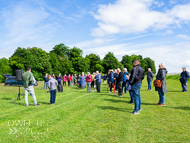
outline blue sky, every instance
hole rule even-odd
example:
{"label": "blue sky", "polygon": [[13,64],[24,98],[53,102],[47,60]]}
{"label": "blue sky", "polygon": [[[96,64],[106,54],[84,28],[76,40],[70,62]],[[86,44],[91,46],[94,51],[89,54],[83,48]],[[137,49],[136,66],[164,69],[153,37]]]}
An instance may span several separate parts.
{"label": "blue sky", "polygon": [[152,58],[155,62],[157,67],[159,63],[165,63],[169,73],[176,72],[180,72],[182,67],[185,66],[190,72],[190,33],[190,0],[117,0],[63,0],[5,0],[0,0],[0,52],[0,58],[4,57],[8,58],[12,55],[17,47],[21,47],[25,48],[30,47],[40,47],[48,52],[57,44],[63,43],[71,48],[75,46],[82,49],[84,55],[91,53],[97,53],[102,59],[108,51],[113,52],[118,59],[121,60],[122,56],[134,54],[141,55]]}

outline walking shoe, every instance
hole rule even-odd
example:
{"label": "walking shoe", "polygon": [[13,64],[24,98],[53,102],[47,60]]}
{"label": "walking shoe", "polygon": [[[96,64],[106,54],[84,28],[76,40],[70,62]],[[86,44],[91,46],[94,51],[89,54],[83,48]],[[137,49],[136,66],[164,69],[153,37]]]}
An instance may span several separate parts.
{"label": "walking shoe", "polygon": [[155,105],[160,105],[162,103],[158,103]]}
{"label": "walking shoe", "polygon": [[139,114],[139,112],[133,111],[133,112],[129,114]]}
{"label": "walking shoe", "polygon": [[108,92],[111,93],[113,92]]}
{"label": "walking shoe", "polygon": [[115,96],[119,97],[121,96],[117,95]]}
{"label": "walking shoe", "polygon": [[40,104],[37,103],[35,106],[39,106]]}
{"label": "walking shoe", "polygon": [[165,104],[160,104],[157,106],[165,106]]}

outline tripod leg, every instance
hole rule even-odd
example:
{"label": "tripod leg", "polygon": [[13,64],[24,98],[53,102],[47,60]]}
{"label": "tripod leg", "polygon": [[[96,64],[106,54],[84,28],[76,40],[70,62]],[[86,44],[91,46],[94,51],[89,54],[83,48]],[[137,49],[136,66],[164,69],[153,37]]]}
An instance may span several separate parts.
{"label": "tripod leg", "polygon": [[13,104],[18,97],[19,94],[19,92],[13,102]]}
{"label": "tripod leg", "polygon": [[25,99],[25,97],[21,92],[20,95],[22,95]]}

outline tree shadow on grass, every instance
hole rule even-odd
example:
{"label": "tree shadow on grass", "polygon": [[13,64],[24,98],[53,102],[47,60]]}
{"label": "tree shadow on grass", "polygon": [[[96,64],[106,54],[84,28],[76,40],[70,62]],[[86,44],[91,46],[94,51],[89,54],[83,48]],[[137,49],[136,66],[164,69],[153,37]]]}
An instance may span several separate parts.
{"label": "tree shadow on grass", "polygon": [[158,105],[155,103],[141,103],[141,105]]}
{"label": "tree shadow on grass", "polygon": [[12,98],[1,98],[1,100],[12,100]]}
{"label": "tree shadow on grass", "polygon": [[127,112],[129,110],[130,110],[132,109],[120,108],[109,106],[97,106],[97,108],[104,110],[114,110],[118,111]]}
{"label": "tree shadow on grass", "polygon": [[190,107],[188,106],[175,107],[173,107],[163,106],[166,108],[170,108],[183,110],[190,110]]}
{"label": "tree shadow on grass", "polygon": [[177,92],[184,93],[182,91],[167,91],[169,94],[170,92],[173,93]]}
{"label": "tree shadow on grass", "polygon": [[14,102],[9,102],[12,104],[16,104],[22,106],[27,106],[23,103],[21,103],[16,101]]}
{"label": "tree shadow on grass", "polygon": [[106,94],[98,93],[97,94],[97,95],[104,96],[111,96],[117,98],[130,98],[128,97],[117,97],[116,95],[105,93]]}
{"label": "tree shadow on grass", "polygon": [[110,101],[116,103],[120,102],[129,103],[126,101],[120,100],[108,99],[103,99],[106,101]]}
{"label": "tree shadow on grass", "polygon": [[50,105],[50,103],[48,102],[38,102],[39,104],[43,104]]}

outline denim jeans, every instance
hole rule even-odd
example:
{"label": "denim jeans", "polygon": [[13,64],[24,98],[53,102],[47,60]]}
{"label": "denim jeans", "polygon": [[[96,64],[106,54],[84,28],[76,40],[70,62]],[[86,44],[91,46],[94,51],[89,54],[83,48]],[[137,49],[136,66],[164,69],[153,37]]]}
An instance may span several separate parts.
{"label": "denim jeans", "polygon": [[91,82],[87,82],[87,92],[91,92]]}
{"label": "denim jeans", "polygon": [[148,89],[151,90],[152,90],[152,81],[148,81]]}
{"label": "denim jeans", "polygon": [[70,88],[70,83],[72,83],[68,81],[68,85]]}
{"label": "denim jeans", "polygon": [[51,90],[50,93],[50,101],[51,105],[53,103],[55,103],[56,97],[56,88],[55,90]]}
{"label": "denim jeans", "polygon": [[129,90],[130,98],[131,98],[130,102],[132,103],[134,99],[133,96],[132,92],[133,91]]}
{"label": "denim jeans", "polygon": [[44,89],[48,89],[48,82],[44,82]]}
{"label": "denim jeans", "polygon": [[35,97],[35,95],[33,86],[29,86],[28,88],[25,88],[25,103],[27,107],[29,105],[28,100],[28,93],[29,91],[33,99],[35,105],[37,105],[36,95]]}
{"label": "denim jeans", "polygon": [[187,91],[187,83],[185,82],[186,83],[181,83],[182,87],[183,92],[184,91]]}
{"label": "denim jeans", "polygon": [[163,92],[162,91],[158,91],[159,97],[159,103],[164,104],[165,104],[165,97]]}
{"label": "denim jeans", "polygon": [[127,93],[127,85],[126,87],[127,82],[123,82],[122,90],[124,86],[125,88],[125,93]]}
{"label": "denim jeans", "polygon": [[137,112],[141,109],[141,102],[140,91],[142,84],[143,83],[137,83],[133,85],[132,86],[132,94],[135,101],[135,106],[134,111]]}

